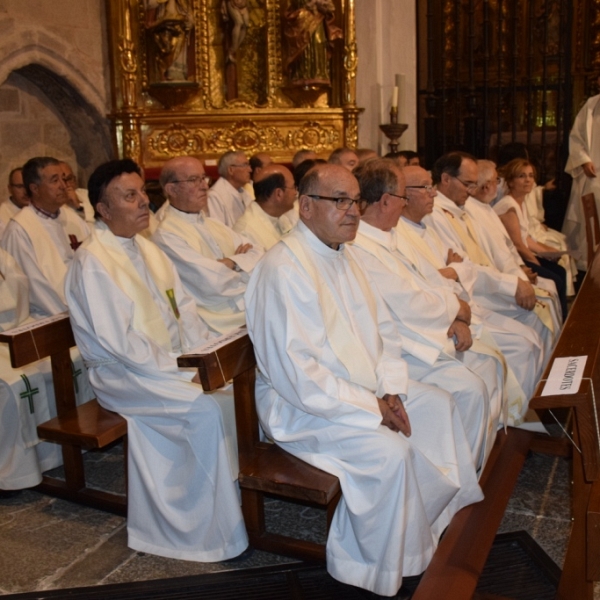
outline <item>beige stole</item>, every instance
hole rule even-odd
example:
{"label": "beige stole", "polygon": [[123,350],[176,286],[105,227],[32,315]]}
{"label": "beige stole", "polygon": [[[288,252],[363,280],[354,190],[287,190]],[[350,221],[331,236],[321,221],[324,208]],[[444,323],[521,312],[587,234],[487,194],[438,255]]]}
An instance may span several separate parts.
{"label": "beige stole", "polygon": [[[348,371],[351,382],[375,393],[378,387],[374,369],[370,367],[372,360],[368,355],[362,343],[356,336],[351,325],[338,308],[338,304],[329,288],[318,274],[314,264],[307,254],[303,246],[296,237],[288,235],[282,239],[300,263],[312,281],[317,292],[327,334],[327,338],[336,356]],[[365,276],[349,253],[345,251],[345,256],[357,280],[367,302],[368,308],[373,318],[373,325],[377,328],[377,310],[375,301]]]}
{"label": "beige stole", "polygon": [[[142,279],[119,241],[108,228],[97,228],[83,246],[100,261],[120,289],[131,299],[134,305],[133,329],[147,336],[168,352],[173,352],[170,334],[152,294]],[[159,291],[163,292],[176,319],[180,319],[175,296],[175,281],[172,263],[156,245],[137,234],[135,241],[139,248],[149,272]],[[182,338],[179,344],[183,347]]]}
{"label": "beige stole", "polygon": [[[199,315],[212,329],[220,334],[225,334],[246,324],[245,311],[234,310],[228,301],[216,306],[207,307],[197,304],[197,311]],[[214,259],[213,252],[196,228],[185,220],[174,215],[172,209],[166,211],[164,219],[160,223],[159,227],[183,239],[190,247],[203,256]],[[205,219],[204,224],[212,236],[225,257],[234,256],[235,250],[230,229],[224,224],[218,221],[210,219]]]}
{"label": "beige stole", "polygon": [[67,268],[54,242],[34,212],[33,208],[30,210],[21,210],[13,219],[23,227],[28,235],[32,244],[40,270],[44,275],[53,289],[65,305],[64,283]]}
{"label": "beige stole", "polygon": [[[397,244],[403,254],[416,265],[419,263],[417,254],[420,254],[437,270],[447,267],[446,265],[434,251],[430,247],[423,237],[418,234],[414,227],[404,222],[400,219],[396,227],[397,235]],[[418,248],[418,253],[413,249],[413,245]],[[435,230],[431,231],[435,234]]]}
{"label": "beige stole", "polygon": [[258,226],[256,236],[260,237],[260,241],[263,248],[268,249],[275,245],[281,238],[282,234],[287,233],[287,231],[278,231],[271,219],[260,206],[256,201],[249,205],[247,212],[251,213],[247,215],[246,218],[256,219]]}
{"label": "beige stole", "polygon": [[[213,253],[209,246],[204,240],[196,228],[185,220],[178,217],[171,212],[173,211],[167,211],[164,219],[160,223],[159,227],[183,239],[196,251],[200,254],[206,257],[213,258]],[[225,258],[235,254],[235,249],[231,234],[231,230],[224,224],[216,220],[207,218],[203,223],[213,237]]]}
{"label": "beige stole", "polygon": [[487,256],[478,244],[476,238],[472,225],[465,212],[462,218],[468,228],[466,232],[460,224],[459,225],[457,218],[451,213],[445,210],[444,213],[453,228],[460,239],[471,261],[476,264],[483,266],[491,266],[491,262]]}

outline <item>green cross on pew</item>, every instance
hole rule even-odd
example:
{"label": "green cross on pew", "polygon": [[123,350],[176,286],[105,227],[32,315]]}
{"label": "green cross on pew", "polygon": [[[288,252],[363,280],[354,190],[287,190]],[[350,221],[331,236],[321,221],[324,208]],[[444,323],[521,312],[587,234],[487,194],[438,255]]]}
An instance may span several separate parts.
{"label": "green cross on pew", "polygon": [[32,388],[28,378],[25,374],[21,374],[21,377],[25,385],[26,390],[20,393],[20,398],[24,399],[24,397],[28,399],[30,414],[34,414],[33,396],[39,393],[39,388]]}

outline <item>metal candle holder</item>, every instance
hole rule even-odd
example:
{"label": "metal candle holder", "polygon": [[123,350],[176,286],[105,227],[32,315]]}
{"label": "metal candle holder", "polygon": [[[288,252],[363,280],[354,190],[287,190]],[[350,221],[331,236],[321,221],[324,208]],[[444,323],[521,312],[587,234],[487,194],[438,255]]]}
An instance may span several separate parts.
{"label": "metal candle holder", "polygon": [[398,123],[398,107],[391,107],[390,112],[390,123],[386,124],[382,124],[379,126],[382,131],[390,141],[389,146],[391,153],[396,153],[398,149],[398,141],[404,132],[408,128],[408,124]]}

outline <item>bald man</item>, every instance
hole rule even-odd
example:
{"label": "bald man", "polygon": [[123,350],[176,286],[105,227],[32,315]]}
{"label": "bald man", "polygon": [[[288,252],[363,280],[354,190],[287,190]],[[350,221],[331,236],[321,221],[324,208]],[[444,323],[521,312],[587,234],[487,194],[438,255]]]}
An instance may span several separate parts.
{"label": "bald man", "polygon": [[298,219],[297,212],[294,208],[294,203],[296,199],[296,188],[292,174],[284,165],[272,164],[263,168],[257,176],[254,186],[256,198],[236,223],[234,227],[235,231],[246,236],[256,245],[268,250],[286,233],[292,229]]}
{"label": "bald man", "polygon": [[161,173],[160,182],[169,201],[169,205],[152,239],[172,260],[187,290],[195,299],[199,315],[205,320],[213,332],[223,334],[245,324],[245,308],[243,296],[250,273],[263,254],[263,250],[253,245],[249,240],[221,222],[207,216],[208,178],[200,161],[192,157],[178,157],[166,162]]}

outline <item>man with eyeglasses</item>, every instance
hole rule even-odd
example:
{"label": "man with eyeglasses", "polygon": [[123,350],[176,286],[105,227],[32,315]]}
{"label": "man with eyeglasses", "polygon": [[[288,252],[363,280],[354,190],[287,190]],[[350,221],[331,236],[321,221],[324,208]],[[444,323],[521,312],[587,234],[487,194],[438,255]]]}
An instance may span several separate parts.
{"label": "man with eyeglasses", "polygon": [[67,187],[67,201],[66,205],[75,211],[78,216],[87,222],[93,224],[95,221],[93,208],[89,201],[87,189],[77,187],[77,179],[70,165],[62,160],[61,165],[63,169],[63,180]]}
{"label": "man with eyeglasses", "polygon": [[295,229],[269,250],[253,272],[246,295],[248,325],[259,367],[256,390],[257,411],[266,434],[290,453],[339,477],[343,495],[334,515],[327,543],[327,569],[335,579],[388,597],[397,593],[404,576],[421,574],[430,560],[440,533],[458,509],[481,498],[469,445],[452,396],[443,390],[409,380],[406,363],[402,359],[400,337],[394,322],[349,243],[356,235],[360,219],[360,207],[364,205],[356,178],[340,165],[319,165],[306,174],[299,186],[299,221]]}
{"label": "man with eyeglasses", "polygon": [[436,191],[432,186],[431,175],[420,166],[405,167],[407,204],[396,227],[397,251],[436,289],[445,289],[454,293],[470,307],[477,337],[487,339],[487,332],[502,352],[507,364],[505,387],[506,399],[506,413],[503,420],[509,425],[520,424],[527,409],[528,402],[540,375],[544,353],[543,344],[538,334],[530,327],[513,319],[483,307],[475,298],[470,286],[476,275],[469,260],[465,260],[445,245],[432,227],[425,225],[424,218],[432,212]]}
{"label": "man with eyeglasses", "polygon": [[245,186],[251,182],[251,169],[250,164],[245,154],[239,151],[228,151],[221,156],[218,163],[219,180],[208,191],[208,204],[209,216],[220,221],[229,227],[233,227],[235,223],[242,215],[253,200],[252,196],[246,191]]}
{"label": "man with eyeglasses", "polygon": [[298,220],[298,214],[294,207],[296,196],[296,188],[292,174],[285,166],[273,163],[263,168],[256,177],[254,188],[256,196],[255,200],[235,224],[234,230],[250,239],[252,243],[266,250],[270,249],[285,233],[289,232]]}
{"label": "man with eyeglasses", "polygon": [[[454,290],[444,285],[431,285],[399,250],[400,240],[395,228],[407,202],[404,175],[391,159],[372,161],[358,169],[356,174],[363,198],[367,201],[353,246],[357,251],[377,290],[384,300],[402,336],[402,356],[408,364],[408,373],[412,379],[436,386],[453,394],[469,441],[476,468],[482,467],[491,449],[500,420],[503,399],[505,362],[499,349],[478,321],[471,323],[471,307]],[[483,333],[487,337],[485,342],[481,338]]]}
{"label": "man with eyeglasses", "polygon": [[548,293],[536,290],[544,299],[537,299],[536,291],[527,278],[498,270],[479,242],[476,224],[465,210],[465,205],[470,195],[477,190],[478,170],[475,157],[462,152],[451,152],[437,160],[432,170],[432,178],[436,186],[436,195],[432,213],[423,217],[422,222],[437,233],[443,244],[446,261],[454,269],[463,288],[483,307],[518,320],[534,329],[539,335],[544,345],[544,360],[549,357],[560,328],[561,320]]}
{"label": "man with eyeglasses", "polygon": [[122,415],[127,420],[128,448],[128,545],[135,550],[169,558],[207,562],[221,561],[239,555],[248,544],[235,484],[238,471],[231,428],[235,421],[227,416],[233,406],[232,390],[222,390],[215,394],[203,394],[197,372],[178,368],[176,358],[205,344],[211,336],[207,326],[197,315],[194,301],[186,292],[171,261],[156,245],[138,234],[148,227],[149,204],[140,167],[129,158],[101,164],[92,174],[88,182],[89,196],[99,220],[93,234],[77,252],[66,278],[66,294],[75,337],[89,370],[91,382],[101,405]]}
{"label": "man with eyeglasses", "polygon": [[201,162],[194,157],[177,157],[164,164],[160,177],[160,182],[169,202],[157,229],[151,239],[162,248],[173,262],[186,288],[196,301],[198,313],[214,332],[222,334],[237,328],[245,324],[245,309],[243,297],[250,274],[263,253],[262,248],[253,245],[250,240],[219,221],[207,215],[208,180]]}

